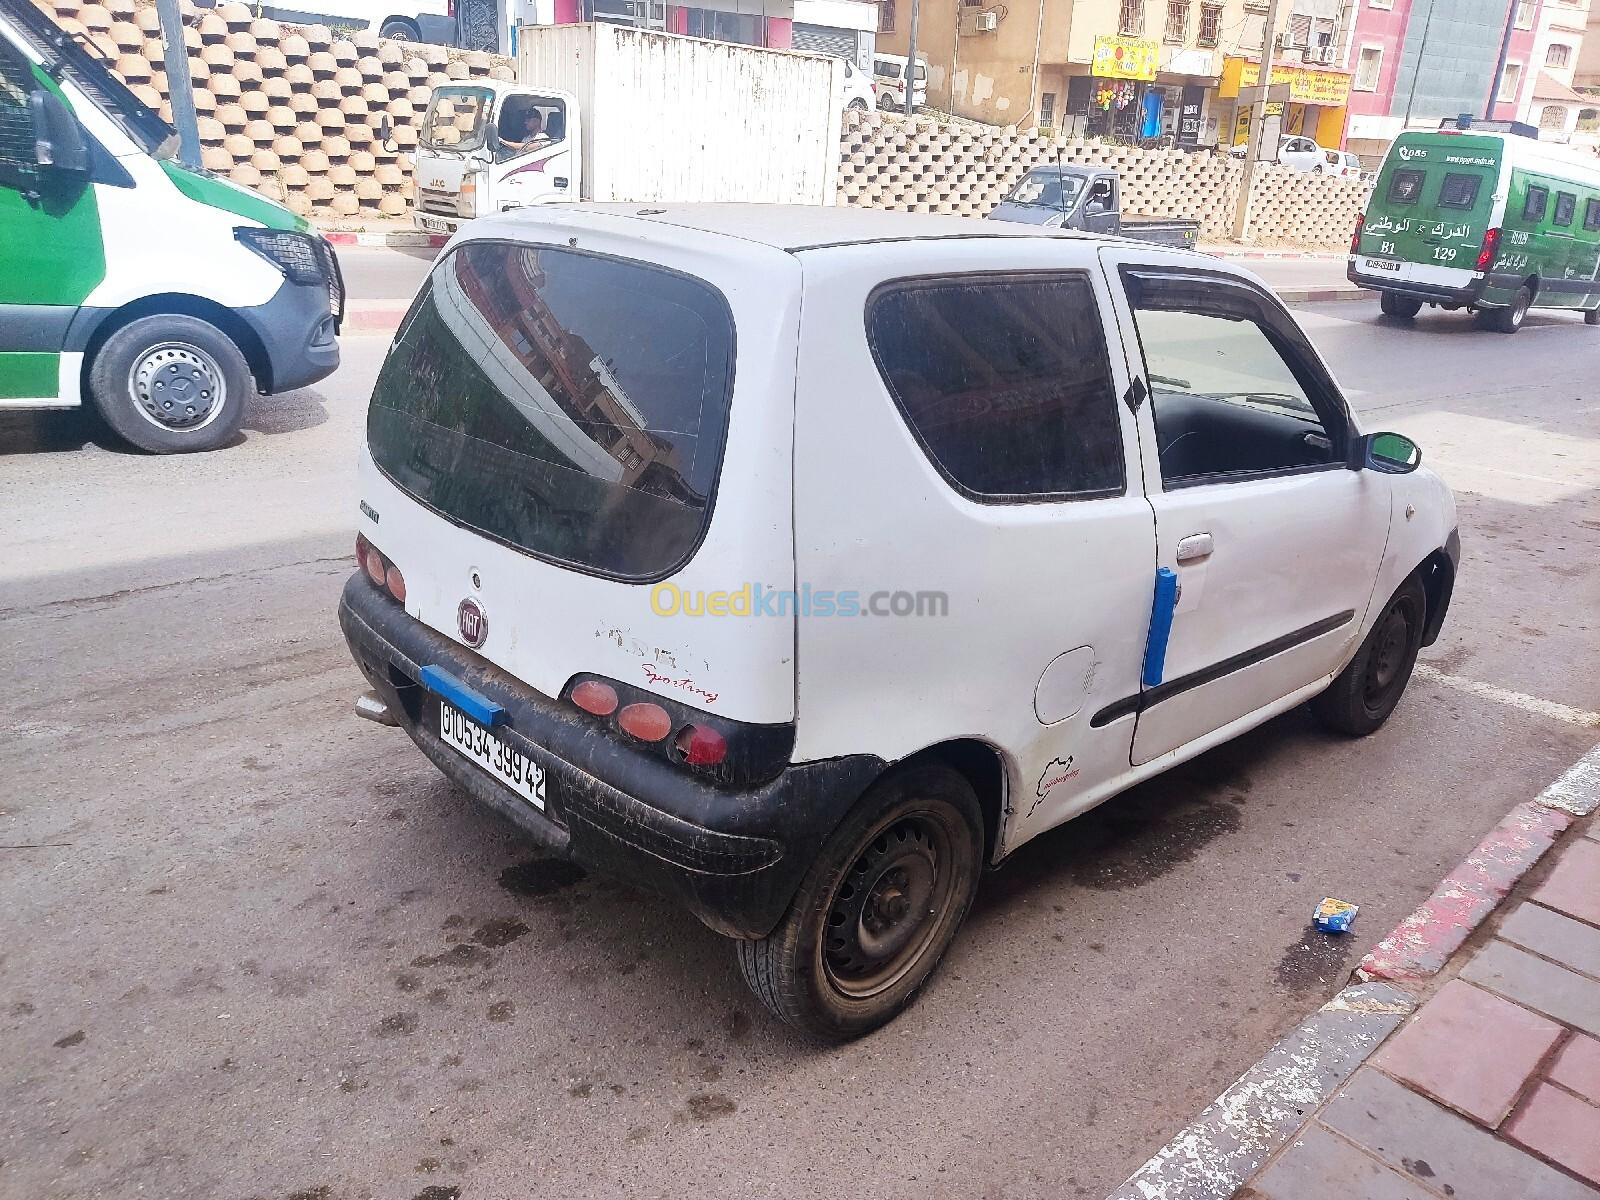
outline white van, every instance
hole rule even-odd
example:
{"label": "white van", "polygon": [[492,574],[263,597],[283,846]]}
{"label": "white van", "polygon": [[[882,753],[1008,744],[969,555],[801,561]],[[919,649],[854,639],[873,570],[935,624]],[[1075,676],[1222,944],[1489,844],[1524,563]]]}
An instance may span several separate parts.
{"label": "white van", "polygon": [[252,387],[270,394],[309,385],[336,369],[343,289],[333,249],[302,220],[283,207],[207,172],[187,169],[173,160],[175,132],[28,0],[0,0],[0,408],[72,408],[91,401],[113,429],[133,445],[154,452],[205,450],[224,444],[237,433]]}
{"label": "white van", "polygon": [[261,17],[302,25],[315,23],[343,29],[369,30],[384,39],[453,45],[457,43],[457,20],[454,0],[293,0],[287,5],[252,5]]}
{"label": "white van", "polygon": [[[905,56],[883,53],[874,55],[874,78],[878,108],[890,111],[904,112],[906,101],[905,73],[908,60]],[[919,54],[914,84],[914,106],[919,109],[926,107],[928,70],[926,58]]]}
{"label": "white van", "polygon": [[1453,498],[1401,435],[1363,434],[1327,369],[1281,302],[1246,272],[1192,252],[1015,225],[837,207],[579,205],[480,219],[449,244],[396,336],[373,393],[359,470],[358,571],[344,587],[339,619],[370,688],[357,711],[402,728],[445,774],[551,851],[673,897],[737,944],[745,979],[777,1016],[822,1038],[853,1037],[891,1018],[928,976],[967,912],[984,865],[1124,789],[1307,700],[1333,730],[1365,735],[1384,723],[1446,615],[1459,555]]}

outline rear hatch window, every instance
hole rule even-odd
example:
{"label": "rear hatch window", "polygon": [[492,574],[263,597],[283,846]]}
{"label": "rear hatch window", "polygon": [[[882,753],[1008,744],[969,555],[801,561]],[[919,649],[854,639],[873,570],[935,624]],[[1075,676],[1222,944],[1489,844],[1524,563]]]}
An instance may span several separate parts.
{"label": "rear hatch window", "polygon": [[455,523],[525,552],[594,573],[631,580],[661,579],[687,560],[708,523],[727,425],[734,358],[734,327],[726,300],[705,282],[638,262],[548,247],[485,241],[466,243],[436,266],[379,374],[368,416],[368,441],[375,463],[397,486]]}

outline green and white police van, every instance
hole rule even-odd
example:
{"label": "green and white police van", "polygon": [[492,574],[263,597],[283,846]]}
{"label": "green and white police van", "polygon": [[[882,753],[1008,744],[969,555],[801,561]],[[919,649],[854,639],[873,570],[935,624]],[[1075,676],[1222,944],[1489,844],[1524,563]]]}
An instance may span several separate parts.
{"label": "green and white police van", "polygon": [[1384,314],[1410,319],[1426,304],[1477,312],[1481,324],[1510,334],[1518,331],[1530,307],[1581,310],[1589,324],[1600,324],[1600,163],[1537,140],[1537,131],[1522,125],[1487,127],[1462,120],[1438,131],[1401,133],[1389,151],[1351,243],[1347,274],[1352,282],[1380,291]]}
{"label": "green and white police van", "polygon": [[0,0],[0,409],[69,408],[91,402],[120,436],[149,452],[208,450],[234,437],[253,389],[269,394],[309,385],[336,369],[343,287],[334,251],[303,219],[247,189],[173,161],[177,135],[96,59],[26,0]]}

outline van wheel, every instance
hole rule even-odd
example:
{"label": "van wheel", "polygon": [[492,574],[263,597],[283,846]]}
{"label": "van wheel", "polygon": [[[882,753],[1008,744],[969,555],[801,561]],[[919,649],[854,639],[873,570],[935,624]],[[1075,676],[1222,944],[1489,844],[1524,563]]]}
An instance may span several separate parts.
{"label": "van wheel", "polygon": [[1522,285],[1518,290],[1510,306],[1492,310],[1487,315],[1487,322],[1490,328],[1505,334],[1514,334],[1521,328],[1533,298],[1533,291],[1526,285]]}
{"label": "van wheel", "polygon": [[847,106],[848,109],[863,113],[867,111],[867,105],[864,99],[857,97],[851,101]]}
{"label": "van wheel", "polygon": [[766,938],[738,942],[738,959],[745,981],[762,1001],[782,1021],[817,1038],[840,1041],[860,1036],[887,1022],[906,1005],[938,964],[970,907],[982,867],[983,825],[976,794],[965,778],[946,766],[930,764],[891,774],[875,784],[822,848],[780,924]]}
{"label": "van wheel", "polygon": [[113,333],[94,356],[89,375],[90,392],[101,415],[117,434],[138,448],[157,454],[210,450],[235,437],[253,384],[246,360],[232,341],[212,325],[194,317],[160,314],[136,320]]}
{"label": "van wheel", "polygon": [[1380,294],[1380,304],[1382,312],[1388,316],[1407,319],[1414,318],[1422,309],[1422,300],[1404,296],[1391,292],[1385,291]]}
{"label": "van wheel", "polygon": [[420,40],[420,33],[416,26],[407,20],[399,18],[391,18],[382,24],[379,31],[379,37],[388,40],[412,42]]}
{"label": "van wheel", "polygon": [[1426,594],[1417,574],[1411,574],[1395,593],[1349,664],[1324,691],[1311,701],[1312,711],[1329,729],[1352,736],[1366,736],[1381,727],[1395,709],[1410,679],[1422,641],[1426,619]]}

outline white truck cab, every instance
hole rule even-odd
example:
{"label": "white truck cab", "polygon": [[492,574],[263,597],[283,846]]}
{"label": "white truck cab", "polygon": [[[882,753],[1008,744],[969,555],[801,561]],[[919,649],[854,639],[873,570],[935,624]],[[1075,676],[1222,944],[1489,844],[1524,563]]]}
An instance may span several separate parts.
{"label": "white truck cab", "polygon": [[1302,702],[1344,735],[1373,733],[1399,704],[1419,648],[1439,635],[1460,557],[1452,496],[1402,435],[1363,432],[1325,364],[1280,301],[1247,271],[1193,252],[1020,225],[822,206],[569,206],[484,218],[449,243],[392,344],[372,396],[359,472],[358,569],[344,588],[339,620],[370,687],[357,712],[403,730],[462,789],[551,851],[673,898],[736,943],[745,980],[778,1017],[822,1038],[854,1037],[892,1018],[928,977],[967,913],[984,867],[1089,808]]}
{"label": "white truck cab", "polygon": [[453,232],[461,222],[477,217],[555,201],[576,199],[582,194],[581,113],[576,100],[569,92],[488,80],[441,86],[434,91],[421,128],[414,160],[414,220],[419,228],[434,232]]}

